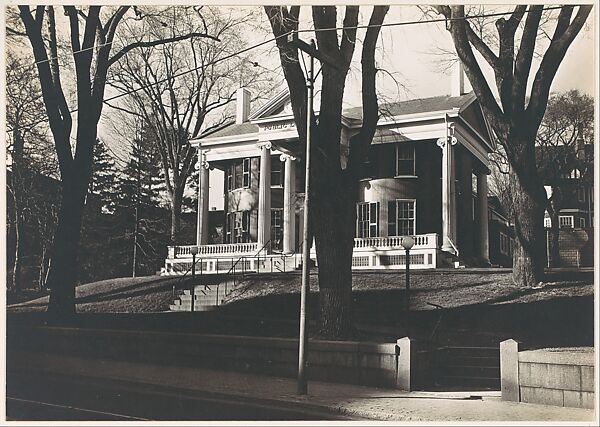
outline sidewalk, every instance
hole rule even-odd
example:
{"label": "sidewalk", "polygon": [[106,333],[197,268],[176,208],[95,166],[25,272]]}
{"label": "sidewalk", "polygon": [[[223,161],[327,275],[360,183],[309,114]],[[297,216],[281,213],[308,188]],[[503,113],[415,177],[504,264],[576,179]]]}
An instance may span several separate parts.
{"label": "sidewalk", "polygon": [[296,379],[270,377],[258,375],[193,368],[151,365],[117,361],[60,356],[49,354],[15,352],[10,359],[9,370],[40,371],[45,373],[140,384],[162,392],[193,395],[198,397],[246,401],[250,404],[292,407],[297,410],[327,412],[374,420],[399,422],[414,421],[466,422],[473,421],[559,421],[582,422],[590,426],[595,419],[593,410],[554,407],[501,401],[498,392],[410,392],[334,383],[310,382],[308,396],[296,396]]}

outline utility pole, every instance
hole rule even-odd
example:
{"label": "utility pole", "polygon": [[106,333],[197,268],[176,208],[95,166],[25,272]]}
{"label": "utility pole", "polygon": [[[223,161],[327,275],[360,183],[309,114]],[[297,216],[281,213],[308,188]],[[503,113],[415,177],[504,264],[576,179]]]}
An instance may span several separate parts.
{"label": "utility pole", "polygon": [[140,163],[141,147],[141,132],[138,126],[136,126],[137,130],[137,139],[136,143],[138,147],[138,152],[136,184],[135,216],[134,235],[133,249],[132,276],[134,278],[136,277],[137,255],[137,251],[139,227],[139,209],[141,193],[141,167]]}
{"label": "utility pole", "polygon": [[299,39],[297,32],[293,32],[288,35],[288,43],[307,53],[310,57],[307,73],[307,79],[306,83],[307,91],[306,126],[305,182],[305,190],[303,219],[304,223],[303,234],[302,275],[300,310],[299,351],[297,386],[297,394],[306,395],[308,390],[306,371],[307,349],[308,339],[306,331],[306,312],[307,298],[310,288],[310,249],[311,241],[309,241],[309,206],[310,174],[311,128],[313,112],[314,84],[315,79],[314,72],[314,57],[334,68],[338,68],[333,59],[317,50],[314,40],[309,44]]}

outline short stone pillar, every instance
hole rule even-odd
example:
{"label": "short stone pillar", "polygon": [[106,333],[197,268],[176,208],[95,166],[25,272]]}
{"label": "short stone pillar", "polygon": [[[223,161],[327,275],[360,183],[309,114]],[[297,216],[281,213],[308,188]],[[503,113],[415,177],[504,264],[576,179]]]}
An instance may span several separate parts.
{"label": "short stone pillar", "polygon": [[412,343],[410,338],[406,337],[397,340],[398,353],[397,360],[396,389],[410,391],[411,389],[411,363],[414,364],[415,362],[412,357],[414,353]]}
{"label": "short stone pillar", "polygon": [[518,354],[519,350],[519,343],[513,339],[509,339],[500,343],[500,365],[501,387],[501,400],[519,402],[520,400],[519,377],[519,358]]}

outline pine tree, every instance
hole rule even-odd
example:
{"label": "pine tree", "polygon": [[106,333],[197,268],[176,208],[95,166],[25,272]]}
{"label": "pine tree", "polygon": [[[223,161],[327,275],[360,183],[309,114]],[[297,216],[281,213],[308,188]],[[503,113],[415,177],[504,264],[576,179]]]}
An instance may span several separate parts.
{"label": "pine tree", "polygon": [[164,257],[160,250],[164,245],[165,237],[162,231],[164,219],[160,209],[161,192],[163,180],[159,163],[159,154],[149,132],[144,129],[134,140],[130,159],[122,172],[118,185],[119,191],[119,198],[117,211],[122,231],[123,246],[125,251],[123,259],[127,260],[128,265],[133,266],[133,275],[140,271],[150,274],[156,267],[156,260]]}
{"label": "pine tree", "polygon": [[115,162],[106,145],[101,139],[97,139],[94,149],[94,159],[92,175],[90,183],[89,193],[96,196],[99,200],[103,212],[113,212],[117,201],[116,173]]}

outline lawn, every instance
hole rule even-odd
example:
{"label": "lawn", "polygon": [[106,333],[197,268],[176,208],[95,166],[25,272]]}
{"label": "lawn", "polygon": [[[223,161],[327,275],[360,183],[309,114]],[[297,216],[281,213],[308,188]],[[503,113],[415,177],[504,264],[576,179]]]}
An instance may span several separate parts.
{"label": "lawn", "polygon": [[[518,339],[532,347],[581,346],[594,345],[593,272],[548,274],[548,281],[534,288],[515,287],[507,270],[470,270],[415,271],[411,273],[410,313],[411,337],[436,340],[441,343],[490,345],[507,338]],[[203,313],[168,313],[168,307],[173,301],[173,284],[181,284],[178,277],[147,277],[111,279],[77,286],[76,301],[80,325],[92,327],[143,328],[229,334],[275,336],[296,336],[298,332],[298,313],[301,278],[299,273],[251,275],[239,282],[227,299],[227,303],[219,311]],[[407,335],[405,316],[405,274],[398,272],[360,272],[353,275],[354,305],[354,320],[357,327],[357,339],[388,341]],[[42,319],[49,299],[45,296],[31,301],[7,306],[11,318],[27,316],[29,321]],[[309,332],[314,334],[318,310],[318,278],[314,270],[311,275],[311,291],[308,301]],[[32,317],[31,311],[39,314]]]}

